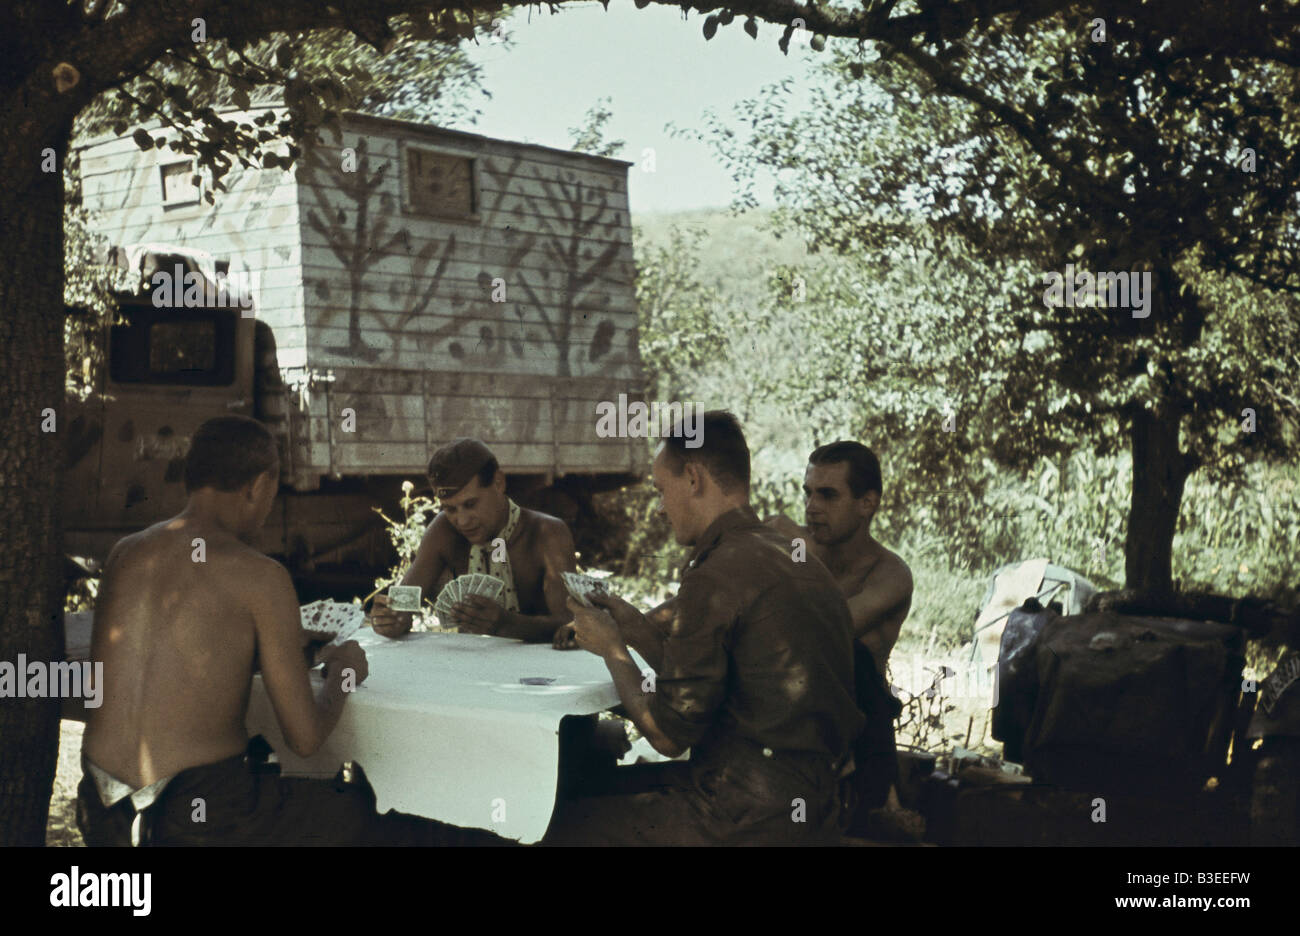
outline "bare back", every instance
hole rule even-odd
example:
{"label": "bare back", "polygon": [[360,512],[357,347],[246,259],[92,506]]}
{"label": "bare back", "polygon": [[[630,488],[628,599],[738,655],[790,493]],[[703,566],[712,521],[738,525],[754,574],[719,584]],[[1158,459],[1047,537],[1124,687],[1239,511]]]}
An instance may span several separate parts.
{"label": "bare back", "polygon": [[[245,721],[257,645],[254,617],[247,596],[261,588],[289,585],[285,574],[278,583],[267,566],[275,564],[227,532],[176,517],[120,541],[107,562],[94,620],[91,659],[104,662],[104,702],[91,716],[84,739],[84,752],[95,764],[120,779],[139,787],[189,767],[214,762],[242,752],[247,744]],[[204,561],[196,561],[194,538],[204,540]]]}

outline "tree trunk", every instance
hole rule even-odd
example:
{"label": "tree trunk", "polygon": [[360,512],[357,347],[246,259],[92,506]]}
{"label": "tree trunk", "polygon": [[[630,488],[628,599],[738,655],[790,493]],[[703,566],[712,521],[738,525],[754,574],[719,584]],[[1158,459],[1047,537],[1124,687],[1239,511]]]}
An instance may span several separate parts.
{"label": "tree trunk", "polygon": [[1131,428],[1133,465],[1131,506],[1125,546],[1126,570],[1125,588],[1153,592],[1172,592],[1172,542],[1176,528],[1185,481],[1189,473],[1189,460],[1179,449],[1179,415],[1174,407],[1153,411],[1137,409]]}
{"label": "tree trunk", "polygon": [[[63,659],[62,602],[62,543],[59,498],[63,466],[64,337],[62,216],[64,159],[71,125],[66,109],[53,106],[53,88],[6,89],[0,109],[0,297],[0,508],[4,531],[0,541],[0,661],[16,666],[19,656],[45,664]],[[0,845],[43,845],[57,758],[61,707],[58,699],[0,698]],[[57,171],[41,171],[52,149]]]}

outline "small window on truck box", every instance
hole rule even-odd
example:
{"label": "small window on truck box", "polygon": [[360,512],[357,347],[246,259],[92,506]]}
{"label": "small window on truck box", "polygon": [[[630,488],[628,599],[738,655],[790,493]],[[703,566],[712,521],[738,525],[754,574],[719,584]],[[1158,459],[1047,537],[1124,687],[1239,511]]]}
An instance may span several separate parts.
{"label": "small window on truck box", "polygon": [[193,160],[186,160],[159,166],[162,194],[162,204],[167,207],[198,204],[201,199],[202,190],[197,181],[199,177],[195,172]]}
{"label": "small window on truck box", "polygon": [[110,339],[110,374],[113,382],[208,386],[224,386],[233,383],[235,367],[235,315],[226,310],[157,309],[150,307],[137,307],[121,310],[128,323],[112,327]]}
{"label": "small window on truck box", "polygon": [[476,164],[473,158],[405,144],[402,148],[403,166],[403,206],[408,213],[415,213],[456,220],[477,220]]}

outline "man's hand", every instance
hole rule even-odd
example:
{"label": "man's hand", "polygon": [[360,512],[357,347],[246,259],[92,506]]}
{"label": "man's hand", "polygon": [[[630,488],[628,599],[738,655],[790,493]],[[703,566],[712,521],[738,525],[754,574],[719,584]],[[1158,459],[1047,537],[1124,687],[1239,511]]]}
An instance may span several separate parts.
{"label": "man's hand", "polygon": [[568,608],[574,615],[573,627],[576,640],[580,647],[603,658],[617,650],[625,650],[626,645],[620,633],[618,624],[606,611],[585,607],[570,595],[567,604]]}
{"label": "man's hand", "polygon": [[385,594],[380,594],[375,596],[369,619],[375,632],[385,637],[396,638],[403,636],[411,630],[414,616],[411,612],[395,612],[389,608],[389,597]]}
{"label": "man's hand", "polygon": [[572,624],[566,624],[559,627],[556,631],[553,638],[553,648],[559,650],[564,650],[579,649],[575,634],[574,628]]}
{"label": "man's hand", "polygon": [[641,612],[627,601],[616,595],[592,592],[587,595],[589,601],[598,608],[608,612],[619,628],[621,634],[626,635],[641,623],[643,617]]}
{"label": "man's hand", "polygon": [[355,685],[360,685],[368,677],[368,663],[365,652],[356,641],[350,640],[336,646],[325,646],[318,655],[325,665],[325,678],[327,682],[342,680],[348,668],[354,672],[353,680]]}
{"label": "man's hand", "polygon": [[484,595],[472,595],[452,607],[452,619],[462,632],[489,635],[495,635],[508,621],[508,612],[500,604]]}

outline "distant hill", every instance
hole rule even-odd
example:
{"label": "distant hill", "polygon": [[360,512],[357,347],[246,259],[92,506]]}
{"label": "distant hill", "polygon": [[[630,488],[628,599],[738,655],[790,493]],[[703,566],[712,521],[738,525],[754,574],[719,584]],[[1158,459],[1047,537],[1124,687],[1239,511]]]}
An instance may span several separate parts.
{"label": "distant hill", "polygon": [[702,209],[693,211],[634,215],[632,221],[635,232],[637,251],[649,246],[668,245],[673,227],[703,231],[705,235],[700,244],[702,254],[698,277],[703,285],[717,287],[724,295],[742,302],[758,299],[769,276],[778,265],[803,263],[809,255],[801,239],[788,237],[778,239],[767,227],[771,212],[767,210],[756,210],[736,215],[725,209]]}

